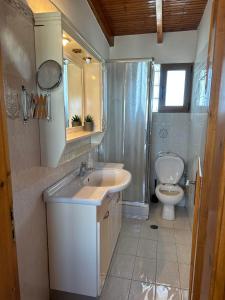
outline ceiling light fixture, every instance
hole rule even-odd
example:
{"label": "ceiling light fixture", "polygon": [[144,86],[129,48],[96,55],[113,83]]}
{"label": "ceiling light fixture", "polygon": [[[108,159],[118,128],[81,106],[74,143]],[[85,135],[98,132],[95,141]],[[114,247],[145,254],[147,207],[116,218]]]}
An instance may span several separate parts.
{"label": "ceiling light fixture", "polygon": [[66,37],[63,37],[62,42],[63,46],[65,47],[70,41],[70,39]]}
{"label": "ceiling light fixture", "polygon": [[84,61],[88,64],[90,64],[92,59],[91,57],[84,57],[83,60],[86,60]]}

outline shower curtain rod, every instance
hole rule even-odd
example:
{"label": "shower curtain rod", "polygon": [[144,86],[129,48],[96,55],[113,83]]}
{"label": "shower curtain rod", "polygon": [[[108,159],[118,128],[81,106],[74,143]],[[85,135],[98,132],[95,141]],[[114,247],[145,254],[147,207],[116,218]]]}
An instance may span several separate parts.
{"label": "shower curtain rod", "polygon": [[139,58],[123,59],[108,59],[104,62],[108,63],[107,62],[109,63],[110,62],[122,62],[120,63],[125,62],[139,62],[141,61],[154,62],[154,58],[153,57],[151,58]]}

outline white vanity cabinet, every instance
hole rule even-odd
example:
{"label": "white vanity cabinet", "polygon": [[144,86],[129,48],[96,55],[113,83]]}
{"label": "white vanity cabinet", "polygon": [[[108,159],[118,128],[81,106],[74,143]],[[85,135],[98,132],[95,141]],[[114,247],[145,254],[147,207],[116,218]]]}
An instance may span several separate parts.
{"label": "white vanity cabinet", "polygon": [[109,267],[112,256],[119,234],[121,227],[122,209],[121,200],[121,193],[115,193],[106,196],[100,206],[91,205],[75,204],[69,201],[63,203],[57,202],[47,202],[47,216],[48,236],[49,258],[50,283],[51,295],[52,299],[65,295],[74,296],[74,299],[97,299],[101,292]]}
{"label": "white vanity cabinet", "polygon": [[99,257],[100,268],[99,295],[103,286],[108,270],[109,266],[116,244],[120,232],[121,226],[122,216],[121,193],[117,193],[111,195],[106,198],[102,206],[99,206],[97,210],[98,235],[100,237],[99,242],[100,243],[99,250],[100,250]]}

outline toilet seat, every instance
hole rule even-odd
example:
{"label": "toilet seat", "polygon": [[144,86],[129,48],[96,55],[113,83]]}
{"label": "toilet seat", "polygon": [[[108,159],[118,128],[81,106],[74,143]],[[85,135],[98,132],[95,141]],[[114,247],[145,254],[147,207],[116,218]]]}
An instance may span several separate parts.
{"label": "toilet seat", "polygon": [[183,197],[184,193],[183,189],[178,185],[164,184],[158,184],[156,188],[156,196],[163,202],[167,204],[173,205],[178,203]]}
{"label": "toilet seat", "polygon": [[182,199],[184,195],[184,191],[178,184],[184,170],[184,164],[183,159],[174,153],[167,152],[169,153],[160,153],[157,157],[155,161],[155,171],[160,184],[158,184],[155,190],[156,195],[159,201],[163,203],[162,218],[168,220],[175,220],[175,205],[179,203]]}

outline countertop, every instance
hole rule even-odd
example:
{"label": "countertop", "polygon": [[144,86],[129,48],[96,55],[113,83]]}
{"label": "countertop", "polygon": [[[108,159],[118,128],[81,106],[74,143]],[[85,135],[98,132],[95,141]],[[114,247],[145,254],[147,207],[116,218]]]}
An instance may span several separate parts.
{"label": "countertop", "polygon": [[[86,176],[87,176],[92,172],[89,172],[85,177],[81,179],[80,177],[71,173],[45,191],[44,196],[45,202],[50,203],[63,203],[78,204],[89,205],[100,206],[108,192],[108,187],[84,186],[82,182]],[[97,162],[95,166],[95,170],[108,169],[123,169],[124,165],[120,163],[111,163]]]}

